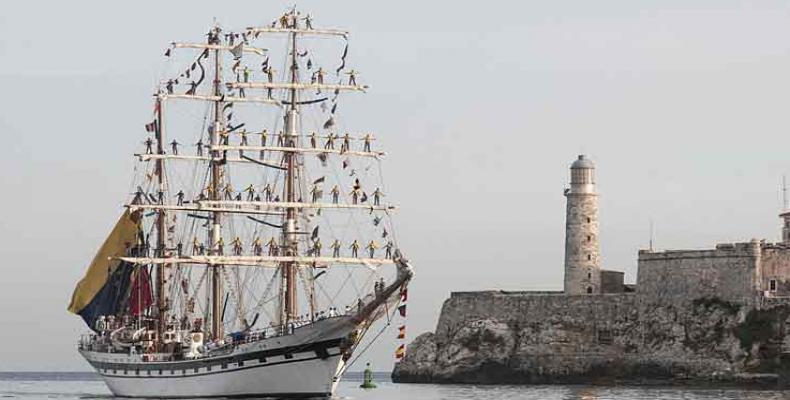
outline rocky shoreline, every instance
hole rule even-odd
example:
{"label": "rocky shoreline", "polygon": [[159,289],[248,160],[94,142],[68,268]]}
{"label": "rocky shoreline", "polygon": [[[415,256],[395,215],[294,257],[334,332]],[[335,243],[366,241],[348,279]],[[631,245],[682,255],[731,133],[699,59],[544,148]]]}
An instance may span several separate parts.
{"label": "rocky shoreline", "polygon": [[789,332],[790,306],[786,300],[733,302],[709,298],[696,299],[682,304],[648,304],[633,294],[592,297],[518,293],[479,292],[455,294],[445,302],[436,331],[419,335],[409,346],[405,358],[393,369],[392,380],[401,383],[656,385],[785,387],[790,378]]}

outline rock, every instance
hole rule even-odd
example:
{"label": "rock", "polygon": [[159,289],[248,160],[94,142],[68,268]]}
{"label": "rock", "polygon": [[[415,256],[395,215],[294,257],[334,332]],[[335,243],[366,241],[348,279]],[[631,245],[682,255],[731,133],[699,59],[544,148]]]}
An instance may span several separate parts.
{"label": "rock", "polygon": [[445,302],[436,332],[419,335],[408,348],[404,359],[396,365],[391,378],[396,382],[447,383],[609,383],[616,382],[643,383],[677,383],[788,384],[790,373],[782,350],[790,340],[790,329],[784,328],[790,321],[790,299],[761,305],[746,301],[739,303],[713,298],[702,298],[684,303],[660,304],[643,302],[632,293],[597,296],[569,296],[550,294],[481,292],[454,295]]}
{"label": "rock", "polygon": [[437,351],[437,346],[435,342],[433,333],[427,332],[416,337],[408,346],[404,358],[396,364],[392,374],[392,379],[397,382],[420,383],[434,382],[434,376]]}

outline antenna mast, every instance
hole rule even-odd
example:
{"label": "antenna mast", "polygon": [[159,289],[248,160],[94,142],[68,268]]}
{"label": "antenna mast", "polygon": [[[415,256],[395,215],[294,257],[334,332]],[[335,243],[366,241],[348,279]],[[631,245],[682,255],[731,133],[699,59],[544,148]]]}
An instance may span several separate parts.
{"label": "antenna mast", "polygon": [[652,252],[654,249],[654,223],[652,217],[649,221],[650,234],[649,243],[649,250]]}

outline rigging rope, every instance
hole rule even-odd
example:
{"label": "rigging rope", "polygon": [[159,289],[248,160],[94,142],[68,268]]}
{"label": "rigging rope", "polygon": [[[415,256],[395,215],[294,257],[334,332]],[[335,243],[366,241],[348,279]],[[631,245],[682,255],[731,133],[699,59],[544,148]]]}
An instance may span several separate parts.
{"label": "rigging rope", "polygon": [[[393,310],[392,314],[387,314],[387,322],[382,328],[371,340],[357,355],[352,361],[346,364],[343,368],[336,376],[340,376],[344,374],[346,370],[352,366],[370,347],[384,332],[391,324],[392,318],[397,310],[397,306]],[[397,303],[400,304],[400,301]]]}

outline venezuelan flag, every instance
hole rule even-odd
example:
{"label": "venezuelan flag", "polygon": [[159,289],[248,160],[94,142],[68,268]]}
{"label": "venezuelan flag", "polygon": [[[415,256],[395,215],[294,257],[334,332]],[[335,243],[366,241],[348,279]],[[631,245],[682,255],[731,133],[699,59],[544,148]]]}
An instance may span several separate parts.
{"label": "venezuelan flag", "polygon": [[130,290],[134,280],[133,273],[135,269],[134,265],[112,258],[127,255],[129,250],[137,246],[139,233],[141,229],[141,211],[131,212],[127,210],[120,218],[94,257],[84,276],[77,285],[74,291],[68,308],[70,312],[81,316],[90,329],[95,329],[95,320],[102,315],[114,315],[120,312],[126,305]]}

